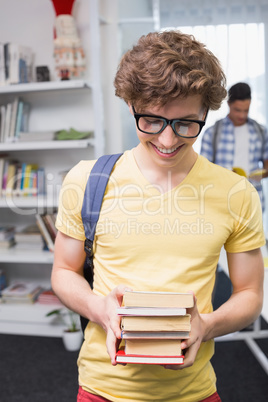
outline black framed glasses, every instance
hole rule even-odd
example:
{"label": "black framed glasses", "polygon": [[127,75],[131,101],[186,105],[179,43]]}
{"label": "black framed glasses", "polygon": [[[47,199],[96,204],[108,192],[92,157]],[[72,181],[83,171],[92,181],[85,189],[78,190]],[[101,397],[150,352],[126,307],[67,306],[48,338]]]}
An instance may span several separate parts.
{"label": "black framed glasses", "polygon": [[150,115],[137,113],[132,105],[133,114],[138,128],[141,132],[148,134],[159,134],[169,125],[171,126],[175,134],[181,137],[186,138],[193,138],[197,137],[200,133],[206,122],[208,111],[208,109],[206,113],[204,120],[180,119],[172,119],[170,120],[161,116]]}

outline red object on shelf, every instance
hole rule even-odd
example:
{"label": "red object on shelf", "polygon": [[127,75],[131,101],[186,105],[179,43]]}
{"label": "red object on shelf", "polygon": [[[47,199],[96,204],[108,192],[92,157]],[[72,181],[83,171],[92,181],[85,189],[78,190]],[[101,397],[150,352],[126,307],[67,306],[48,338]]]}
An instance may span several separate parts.
{"label": "red object on shelf", "polygon": [[74,0],[51,0],[53,4],[57,17],[58,15],[67,14],[71,15],[74,2],[76,1]]}

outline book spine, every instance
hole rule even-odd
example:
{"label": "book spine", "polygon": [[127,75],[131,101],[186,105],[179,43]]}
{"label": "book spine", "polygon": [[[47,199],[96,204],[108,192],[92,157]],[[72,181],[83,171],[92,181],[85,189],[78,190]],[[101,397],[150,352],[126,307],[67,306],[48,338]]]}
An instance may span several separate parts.
{"label": "book spine", "polygon": [[47,246],[50,251],[54,252],[54,243],[48,231],[40,214],[36,214],[36,222],[42,235]]}
{"label": "book spine", "polygon": [[19,101],[18,97],[16,97],[13,102],[12,105],[11,113],[10,128],[9,136],[8,140],[9,142],[13,142],[15,137],[16,124],[18,108]]}
{"label": "book spine", "polygon": [[2,43],[0,43],[0,86],[4,86],[5,84],[5,63],[4,48],[4,44]]}
{"label": "book spine", "polygon": [[21,130],[22,115],[23,109],[23,101],[21,100],[19,100],[17,116],[16,123],[15,132],[14,136],[16,140],[19,138],[19,134]]}

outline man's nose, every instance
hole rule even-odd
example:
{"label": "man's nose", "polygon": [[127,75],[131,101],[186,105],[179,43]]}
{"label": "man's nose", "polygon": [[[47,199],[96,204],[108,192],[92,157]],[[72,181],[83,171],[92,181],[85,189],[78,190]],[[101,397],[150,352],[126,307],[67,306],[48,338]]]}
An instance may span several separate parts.
{"label": "man's nose", "polygon": [[166,127],[159,136],[159,140],[163,147],[168,148],[166,149],[170,148],[176,144],[177,144],[177,136],[170,125],[167,125]]}

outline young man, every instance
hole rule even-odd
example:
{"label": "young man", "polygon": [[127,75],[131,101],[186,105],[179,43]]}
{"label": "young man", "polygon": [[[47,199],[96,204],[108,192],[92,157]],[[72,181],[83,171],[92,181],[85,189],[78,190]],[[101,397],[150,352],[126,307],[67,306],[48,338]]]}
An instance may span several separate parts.
{"label": "young man", "polygon": [[[260,168],[260,163],[264,169],[268,169],[268,135],[267,130],[252,119],[248,117],[251,101],[251,90],[248,84],[240,82],[231,87],[228,92],[228,100],[229,112],[227,116],[215,123],[215,125],[207,129],[203,135],[201,147],[201,154],[211,161],[228,169],[236,167],[242,168],[248,176],[253,171]],[[256,175],[249,178],[258,192],[264,207],[264,203],[262,191],[261,179],[268,176],[268,171],[262,175]]]}
{"label": "young man", "polygon": [[[216,379],[210,360],[214,352],[213,338],[241,329],[256,319],[260,313],[262,305],[263,263],[260,248],[265,242],[262,230],[261,211],[258,195],[248,180],[197,155],[192,147],[204,124],[209,109],[218,109],[226,94],[225,77],[218,61],[212,53],[192,37],[176,31],[152,33],[140,38],[139,42],[123,56],[115,78],[116,95],[125,100],[133,117],[140,142],[137,147],[124,153],[115,165],[107,187],[96,231],[94,247],[94,282],[92,291],[83,276],[85,234],[81,218],[81,210],[86,182],[94,161],[82,161],[70,171],[62,187],[57,223],[58,231],[52,277],[53,289],[65,305],[90,320],[85,332],[85,339],[78,358],[80,388],[77,401],[166,401],[173,402],[221,401],[216,392]],[[194,307],[188,311],[192,315],[190,338],[182,342],[185,357],[183,366],[125,365],[116,364],[115,356],[121,336],[120,320],[116,313],[126,288],[136,290],[194,292],[196,298]],[[223,244],[227,251],[233,293],[229,300],[216,311],[212,311],[211,297],[219,254]]]}

